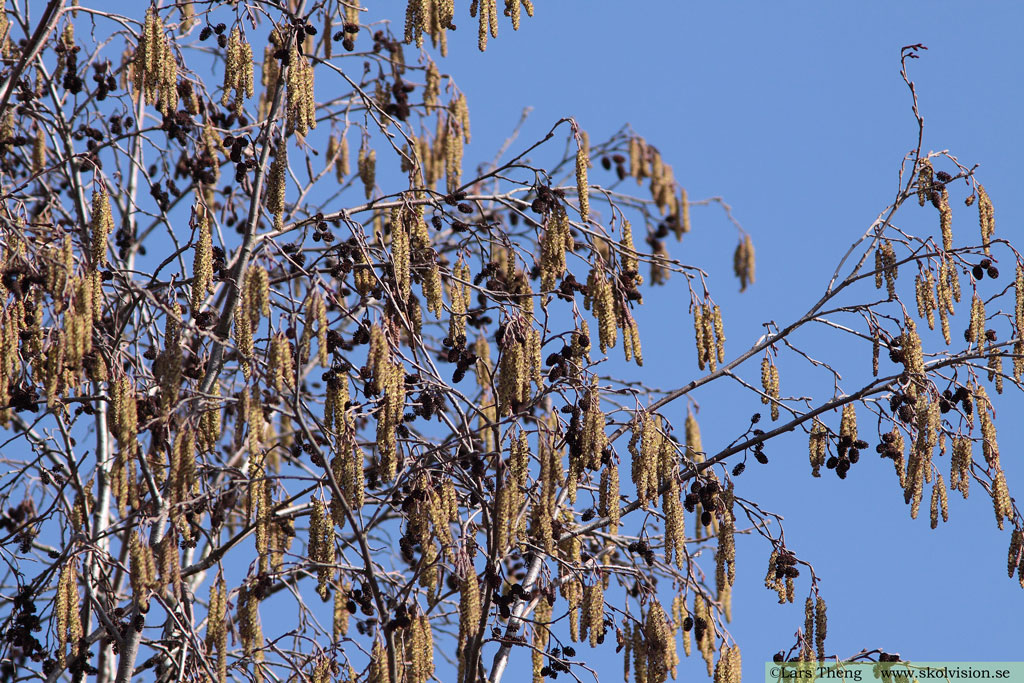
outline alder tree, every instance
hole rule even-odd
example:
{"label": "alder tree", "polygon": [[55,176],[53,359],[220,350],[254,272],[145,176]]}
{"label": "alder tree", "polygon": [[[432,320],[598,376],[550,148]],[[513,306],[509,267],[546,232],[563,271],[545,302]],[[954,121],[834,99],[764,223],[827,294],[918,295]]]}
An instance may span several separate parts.
{"label": "alder tree", "polygon": [[[717,683],[740,680],[740,646],[729,632],[737,534],[749,535],[743,561],[767,567],[766,585],[783,602],[803,601],[807,619],[780,658],[890,660],[887,651],[833,652],[826,643],[826,602],[812,565],[785,542],[780,518],[744,496],[743,472],[770,464],[766,445],[784,433],[806,433],[809,459],[792,477],[795,487],[847,474],[867,457],[891,460],[895,472],[880,487],[938,525],[955,493],[992,508],[1010,547],[1008,571],[1023,579],[1021,515],[1008,492],[997,443],[994,405],[1003,389],[1020,389],[1024,363],[1024,262],[1012,244],[996,236],[993,205],[972,165],[920,146],[923,123],[907,66],[924,46],[905,47],[901,65],[920,133],[911,152],[895,163],[899,184],[893,200],[863,229],[805,314],[757,339],[726,339],[729,318],[712,293],[755,284],[754,240],[740,225],[720,243],[734,254],[734,278],[677,260],[671,249],[688,238],[692,211],[732,213],[718,198],[690,198],[655,145],[627,126],[606,140],[593,140],[573,117],[553,122],[542,140],[476,141],[486,164],[464,164],[471,106],[451,72],[468,54],[447,56],[449,31],[479,31],[479,50],[535,12],[530,0],[480,1],[410,0],[403,19],[392,4],[362,0],[180,0],[171,4],[4,0],[0,25],[0,680],[195,681],[500,681],[512,661],[539,680],[617,678],[592,666],[591,647],[620,652],[633,681],[662,683],[692,654]],[[644,365],[636,314],[649,287],[673,287],[696,343],[678,353],[693,379],[681,387],[662,387]],[[793,341],[796,330],[824,326],[863,350],[863,372],[810,401],[783,393],[784,365],[834,373]],[[705,449],[698,420],[700,388],[718,380],[741,381],[750,400],[731,422],[715,424]],[[935,229],[914,235],[899,219],[917,212]]]}

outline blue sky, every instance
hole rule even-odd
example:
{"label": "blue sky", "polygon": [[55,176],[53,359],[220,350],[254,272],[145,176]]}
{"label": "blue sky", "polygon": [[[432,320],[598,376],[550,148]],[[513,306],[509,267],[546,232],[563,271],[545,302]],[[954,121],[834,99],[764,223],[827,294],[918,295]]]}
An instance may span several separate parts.
{"label": "blue sky", "polygon": [[[1012,3],[643,3],[641,11],[624,12],[621,2],[537,3],[537,15],[514,34],[506,22],[484,55],[475,54],[475,29],[464,16],[445,67],[469,97],[475,137],[467,158],[489,159],[526,106],[534,108],[521,140],[534,141],[562,116],[574,116],[597,142],[627,122],[659,149],[693,199],[722,195],[754,240],[758,257],[757,283],[741,297],[730,270],[736,232],[717,208],[693,209],[693,231],[672,255],[710,270],[712,293],[723,305],[729,353],[745,350],[762,334],[765,321],[788,322],[816,301],[839,258],[897,193],[899,163],[917,141],[909,94],[899,75],[900,46],[921,42],[930,49],[910,65],[925,120],[924,150],[948,150],[976,172],[994,200],[998,236],[1019,240],[1022,207],[1018,199],[1022,61],[1015,55],[1024,9]],[[866,456],[846,481],[810,478],[804,435],[769,445],[770,466],[751,464],[737,485],[741,494],[784,516],[787,542],[822,575],[822,594],[829,603],[829,652],[844,656],[877,646],[915,660],[1008,660],[1019,652],[1018,629],[995,626],[1015,623],[1020,611],[1022,588],[1004,572],[1008,533],[996,530],[990,502],[977,488],[967,502],[951,496],[949,523],[930,531],[926,512],[912,522],[889,462]],[[758,539],[740,543],[731,632],[742,646],[746,679],[762,679],[764,663],[800,629],[806,582],[798,584],[798,604],[782,607],[762,585],[769,549]],[[645,374],[666,387],[680,386],[694,377],[691,320],[672,284],[649,295],[637,314],[644,340]],[[712,387],[697,393],[706,447],[725,445],[756,405],[731,389]],[[848,392],[870,377],[868,348],[814,333],[799,338],[811,355],[839,361]],[[1012,494],[1024,484],[1024,469],[1019,462],[1021,396],[1009,390],[996,402],[1001,449]],[[789,353],[779,359],[783,392],[809,394],[825,386]],[[955,202],[954,229],[958,244],[977,242],[977,215]],[[900,214],[901,227],[922,233],[938,230],[934,212],[914,206]],[[580,654],[607,679],[621,675],[621,657],[602,649]],[[679,677],[704,675],[699,660]],[[679,404],[668,414],[680,422],[686,408]],[[756,381],[758,366],[752,362],[745,376]]]}

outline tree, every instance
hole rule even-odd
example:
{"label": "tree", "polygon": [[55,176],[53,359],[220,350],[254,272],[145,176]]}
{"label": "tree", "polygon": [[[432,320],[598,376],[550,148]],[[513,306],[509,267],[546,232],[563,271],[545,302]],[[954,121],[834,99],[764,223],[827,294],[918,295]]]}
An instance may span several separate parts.
{"label": "tree", "polygon": [[[889,658],[888,652],[836,653],[827,649],[825,603],[814,568],[787,545],[778,522],[742,493],[748,457],[764,465],[771,440],[796,429],[807,433],[811,475],[845,477],[871,449],[894,462],[898,488],[916,518],[927,495],[932,527],[947,516],[947,495],[981,486],[1010,540],[1008,571],[1023,579],[1021,519],[1000,466],[992,398],[1024,372],[1024,269],[1013,245],[995,236],[992,204],[974,170],[950,154],[915,150],[902,161],[900,192],[841,259],[821,298],[802,316],[727,354],[724,314],[711,294],[711,273],[672,258],[667,246],[690,232],[689,207],[722,201],[690,199],[655,146],[628,127],[597,144],[569,117],[531,146],[508,141],[495,162],[466,173],[461,152],[470,139],[469,105],[439,61],[456,19],[450,3],[410,1],[403,33],[393,33],[379,9],[354,2],[185,2],[128,15],[52,0],[36,17],[12,1],[0,26],[5,79],[0,87],[0,189],[2,193],[0,391],[3,444],[3,675],[129,681],[135,671],[162,680],[298,678],[385,681],[501,679],[511,657],[530,655],[535,679],[584,674],[588,647],[622,648],[636,681],[662,681],[675,672],[678,645],[698,651],[719,683],[738,677],[739,646],[728,632],[737,533],[761,536],[767,583],[784,602],[805,599],[807,619],[786,658]],[[620,345],[627,363],[643,364],[635,312],[646,286],[684,287],[695,334],[694,381],[673,390],[604,357]],[[839,332],[862,341],[875,371],[853,388],[804,401],[781,394],[779,364],[812,358],[793,339],[806,326],[840,317]],[[695,392],[723,378],[742,382],[765,411],[713,427],[732,443],[715,453],[702,447]],[[754,239],[736,223],[735,274],[742,290],[754,283]],[[979,211],[980,242],[951,231],[958,200]],[[471,6],[482,50],[498,28],[494,0]],[[915,236],[894,217],[924,209],[937,215],[938,230]],[[903,73],[923,130],[907,65],[923,46],[903,52]],[[513,28],[532,5],[506,2]],[[1013,288],[998,273],[1003,258],[1017,266]]]}

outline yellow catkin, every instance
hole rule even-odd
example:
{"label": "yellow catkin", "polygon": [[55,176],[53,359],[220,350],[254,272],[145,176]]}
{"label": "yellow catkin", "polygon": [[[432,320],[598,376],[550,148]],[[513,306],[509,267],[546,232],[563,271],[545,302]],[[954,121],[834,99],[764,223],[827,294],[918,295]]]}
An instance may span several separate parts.
{"label": "yellow catkin", "polygon": [[684,511],[680,497],[680,487],[677,477],[673,475],[668,478],[666,487],[662,497],[662,510],[665,517],[665,554],[666,562],[671,562],[674,554],[676,566],[682,568],[685,564],[685,524]]}
{"label": "yellow catkin", "polygon": [[358,153],[357,160],[357,172],[364,186],[365,196],[368,200],[372,197],[376,181],[376,150],[369,147],[369,140],[364,136],[363,141]]}
{"label": "yellow catkin", "polygon": [[240,28],[236,25],[231,31],[228,41],[227,53],[221,104],[226,106],[232,99],[232,91],[234,92],[233,109],[236,116],[241,115],[245,97],[253,97],[254,77],[253,73],[254,65],[253,56],[250,43],[242,35]]}
{"label": "yellow catkin", "polygon": [[826,449],[828,437],[828,431],[822,422],[814,417],[810,433],[809,444],[809,455],[812,468],[812,476],[816,477],[820,477],[820,468],[825,464],[826,456]]}
{"label": "yellow catkin", "polygon": [[706,353],[707,344],[705,337],[705,327],[703,319],[703,307],[698,304],[693,305],[694,325],[696,349],[699,369],[704,370],[707,364]]}
{"label": "yellow catkin", "polygon": [[617,331],[618,325],[616,313],[615,296],[611,283],[606,276],[603,270],[595,266],[590,272],[587,284],[588,288],[584,303],[585,307],[592,310],[598,322],[600,348],[603,354],[617,343]]}
{"label": "yellow catkin", "polygon": [[326,601],[330,595],[330,587],[329,583],[335,560],[334,528],[333,521],[324,503],[318,499],[313,501],[313,506],[310,514],[308,552],[310,560],[316,564],[317,574],[317,591],[322,599]]}
{"label": "yellow catkin", "polygon": [[538,601],[534,613],[532,623],[533,635],[532,642],[533,646],[532,659],[532,667],[533,683],[542,683],[545,677],[541,673],[544,666],[545,657],[550,635],[548,627],[552,616],[552,607],[545,597],[541,597]]}
{"label": "yellow catkin", "polygon": [[1010,544],[1008,549],[1007,564],[1008,577],[1012,578],[1015,571],[1023,588],[1024,586],[1024,532],[1019,528],[1015,528],[1011,534]]}
{"label": "yellow catkin", "polygon": [[1018,262],[1016,269],[1014,289],[1015,289],[1015,315],[1014,319],[1015,331],[1015,340],[1013,350],[1013,376],[1015,381],[1020,382],[1024,372],[1024,267]]}
{"label": "yellow catkin", "polygon": [[704,344],[703,353],[705,361],[708,365],[710,370],[714,373],[717,363],[717,354],[714,331],[714,318],[713,311],[709,303],[705,303],[701,308],[702,339]]}
{"label": "yellow catkin", "polygon": [[276,333],[271,339],[267,363],[267,369],[270,374],[271,386],[280,394],[285,388],[294,386],[294,364],[291,346],[284,333]]}
{"label": "yellow catkin", "polygon": [[762,361],[761,374],[761,379],[763,391],[762,400],[762,404],[770,404],[771,418],[773,421],[779,419],[779,376],[777,367],[767,354]]}
{"label": "yellow catkin", "polygon": [[676,652],[676,640],[675,635],[669,625],[669,618],[661,604],[654,599],[647,611],[647,617],[643,627],[645,639],[644,646],[647,656],[646,670],[648,683],[663,683],[668,679],[670,671],[674,670],[679,663],[679,658]]}
{"label": "yellow catkin", "polygon": [[104,267],[107,262],[106,254],[108,237],[113,231],[113,222],[108,193],[102,189],[94,192],[92,199],[91,222],[91,247],[90,251],[91,265],[94,270]]}
{"label": "yellow catkin", "polygon": [[547,292],[555,288],[565,272],[566,266],[566,254],[574,248],[568,217],[563,210],[556,210],[548,216],[544,233],[540,240],[539,250],[540,254],[541,286],[543,291]]}
{"label": "yellow catkin", "polygon": [[267,210],[274,216],[274,229],[279,230],[283,227],[285,206],[288,161],[287,140],[283,136],[278,143],[275,152],[274,159],[268,171],[266,199],[265,201]]}
{"label": "yellow catkin", "polygon": [[199,234],[194,247],[193,278],[191,293],[191,306],[194,314],[198,314],[207,294],[212,291],[213,271],[212,231],[206,209],[201,204],[196,211]]}
{"label": "yellow catkin", "polygon": [[875,282],[876,288],[880,289],[884,282],[887,288],[887,293],[890,300],[896,298],[895,287],[898,274],[897,259],[893,248],[890,242],[886,241],[875,251]]}
{"label": "yellow catkin", "polygon": [[460,583],[459,623],[457,654],[459,669],[458,681],[465,680],[468,663],[465,658],[467,645],[476,638],[479,626],[481,609],[479,585],[476,576],[471,571]]}
{"label": "yellow catkin", "polygon": [[589,152],[586,145],[581,142],[578,146],[575,165],[575,171],[581,223],[587,224],[589,216],[589,185],[588,178]]}
{"label": "yellow catkin", "polygon": [[302,136],[307,135],[308,131],[316,127],[316,120],[313,67],[300,50],[293,39],[288,42],[289,56],[289,64],[286,75],[287,97],[286,109],[287,113],[287,123],[286,130],[290,133],[295,132]]}
{"label": "yellow catkin", "polygon": [[609,462],[602,472],[599,495],[599,504],[598,511],[601,516],[608,518],[608,532],[614,535],[617,531],[620,519],[619,494],[620,490],[619,473],[617,463]]}
{"label": "yellow catkin", "polygon": [[350,587],[346,584],[342,584],[341,588],[334,593],[333,608],[333,639],[336,644],[348,634],[350,614],[347,608],[347,603],[349,599],[348,591]]}
{"label": "yellow catkin", "polygon": [[81,602],[77,589],[78,574],[76,557],[72,556],[62,567],[59,576],[54,612],[57,624],[57,637],[58,641],[57,654],[58,661],[61,666],[65,665],[67,655],[65,651],[65,646],[70,645],[70,658],[78,657],[79,649],[79,642],[84,634],[79,612]]}
{"label": "yellow catkin", "polygon": [[218,677],[218,683],[226,682],[227,662],[227,593],[225,580],[221,577],[211,584],[207,625],[207,635],[206,640],[207,648],[216,651],[216,665]]}
{"label": "yellow catkin", "polygon": [[939,195],[940,230],[943,243],[943,248],[946,252],[952,250],[953,246],[952,219],[952,210],[949,203],[949,197],[947,188],[943,187]]}
{"label": "yellow catkin", "polygon": [[238,632],[246,659],[252,663],[254,678],[261,683],[263,679],[262,674],[262,663],[264,659],[264,648],[262,628],[259,612],[259,599],[244,585],[238,592],[237,607]]}
{"label": "yellow catkin", "polygon": [[604,602],[603,591],[603,584],[601,580],[597,580],[593,584],[585,586],[583,590],[581,631],[580,638],[587,638],[591,647],[596,647],[604,638],[603,613]]}
{"label": "yellow catkin", "polygon": [[933,167],[929,159],[924,159],[919,162],[917,190],[918,201],[920,206],[924,206],[928,200],[932,191],[933,175]]}
{"label": "yellow catkin", "polygon": [[815,638],[816,656],[818,661],[825,661],[825,652],[824,647],[827,634],[827,608],[825,600],[818,595],[816,595],[814,610],[815,618]]}
{"label": "yellow catkin", "polygon": [[755,281],[755,252],[752,240],[749,234],[745,234],[738,244],[734,253],[734,272],[736,276],[740,281],[741,286],[740,291],[745,291],[747,287]]}
{"label": "yellow catkin", "polygon": [[158,108],[165,115],[173,114],[177,106],[177,66],[170,42],[164,32],[164,27],[156,6],[152,5],[147,11],[144,26],[136,48],[132,66],[135,91],[144,93],[147,100],[157,102]]}
{"label": "yellow catkin", "polygon": [[982,242],[986,255],[990,255],[990,243],[995,229],[994,210],[993,205],[987,192],[983,186],[979,184],[977,189],[978,191],[978,200],[979,220]]}

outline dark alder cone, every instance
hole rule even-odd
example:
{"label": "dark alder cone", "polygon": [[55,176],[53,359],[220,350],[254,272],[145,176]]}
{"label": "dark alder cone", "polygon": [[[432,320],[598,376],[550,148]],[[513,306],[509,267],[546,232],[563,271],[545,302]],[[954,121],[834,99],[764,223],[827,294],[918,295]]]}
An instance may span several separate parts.
{"label": "dark alder cone", "polygon": [[981,265],[975,265],[972,269],[972,274],[976,280],[982,280],[984,276],[985,270]]}
{"label": "dark alder cone", "polygon": [[999,275],[998,267],[991,266],[986,269],[986,273],[989,278],[993,279],[997,279]]}

